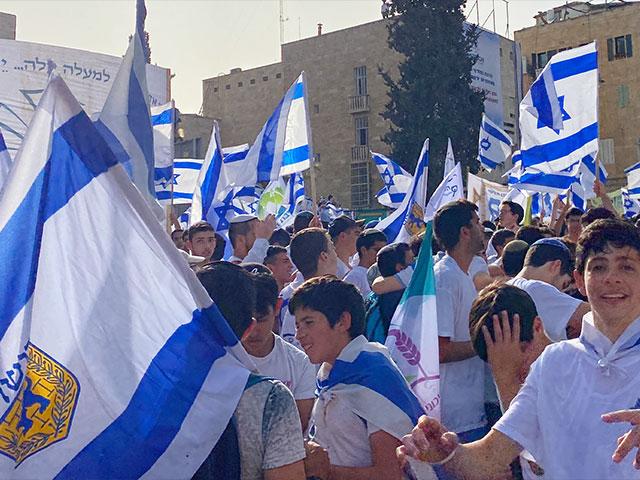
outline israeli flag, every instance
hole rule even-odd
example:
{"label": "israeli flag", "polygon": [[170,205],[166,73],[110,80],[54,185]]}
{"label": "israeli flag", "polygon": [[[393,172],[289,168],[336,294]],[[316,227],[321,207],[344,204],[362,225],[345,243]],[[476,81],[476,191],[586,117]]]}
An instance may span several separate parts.
{"label": "israeli flag", "polygon": [[529,94],[524,98],[521,104],[521,108],[525,110],[538,120],[538,124],[549,128],[558,131],[563,129],[563,115],[561,106],[556,89],[551,61],[549,62],[538,77],[531,86]]}
{"label": "israeli flag", "polygon": [[426,225],[424,220],[426,196],[427,192],[427,182],[429,158],[429,139],[425,139],[417,164],[411,187],[402,204],[390,215],[378,223],[376,229],[384,232],[390,243],[397,242],[407,242],[411,236],[418,234],[424,231]]}
{"label": "israeli flag", "polygon": [[157,195],[157,186],[160,181],[168,182],[172,179],[174,155],[174,134],[175,112],[173,101],[164,105],[156,107],[151,107],[151,120],[153,132],[154,154],[154,182]]}
{"label": "israeli flag", "polygon": [[310,129],[306,104],[306,89],[304,72],[302,72],[286,93],[264,126],[247,154],[244,162],[240,162],[233,170],[233,174],[228,176],[229,186],[241,186],[254,185],[260,182],[270,182],[275,180],[280,176],[288,175],[306,170],[310,167],[312,157]]}
{"label": "israeli flag", "polygon": [[212,301],[169,238],[115,156],[61,78],[54,74],[38,105],[5,188],[0,195],[0,255],[4,273],[0,277],[0,423],[0,479],[37,479],[190,478],[210,453],[235,410],[250,371],[243,365],[246,353]]}
{"label": "israeli flag", "polygon": [[511,154],[512,141],[508,134],[494,123],[483,113],[482,121],[479,135],[478,152],[478,159],[482,166],[490,171],[503,164]]}
{"label": "israeli flag", "polygon": [[598,151],[598,65],[595,42],[585,46],[557,53],[549,62],[563,118],[563,130],[552,129],[530,112],[528,105],[532,105],[531,90],[520,105],[521,151],[523,168],[533,167],[544,173],[556,173],[565,171],[571,167],[578,168],[579,161],[588,155],[596,155]]}
{"label": "israeli flag", "polygon": [[640,199],[640,162],[639,162],[627,168],[624,172],[627,178],[627,187],[628,193],[631,198]]}
{"label": "israeli flag", "polygon": [[623,203],[624,213],[625,218],[631,218],[639,214],[640,214],[640,199],[632,197],[629,192],[628,188],[622,188],[621,190]]}
{"label": "israeli flag", "polygon": [[279,228],[286,228],[287,226],[292,225],[295,218],[295,215],[305,199],[305,189],[304,178],[301,173],[297,173],[290,176],[287,182],[283,204],[278,212],[276,216],[276,221]]}
{"label": "israeli flag", "polygon": [[131,38],[130,43],[99,117],[96,126],[118,159],[124,166],[133,182],[147,200],[158,216],[162,219],[163,213],[155,199],[154,170],[154,141],[150,115],[149,100],[145,67],[146,63],[142,43],[143,26],[139,16],[144,7],[143,2],[138,1],[137,9],[139,19],[136,26],[136,32]]}
{"label": "israeli flag", "polygon": [[175,159],[173,166],[171,176],[169,179],[164,178],[165,173],[160,174],[156,171],[158,177],[163,176],[156,179],[156,196],[161,204],[170,204],[173,198],[173,204],[191,204],[197,180],[199,174],[203,163],[203,159]]}
{"label": "israeli flag", "polygon": [[384,186],[376,195],[378,202],[384,206],[395,209],[401,205],[407,193],[411,187],[413,177],[395,162],[389,158],[379,153],[371,152],[371,156],[382,179]]}
{"label": "israeli flag", "polygon": [[9,153],[1,131],[0,132],[0,191],[2,190],[3,186],[11,168],[12,162],[11,157]]}

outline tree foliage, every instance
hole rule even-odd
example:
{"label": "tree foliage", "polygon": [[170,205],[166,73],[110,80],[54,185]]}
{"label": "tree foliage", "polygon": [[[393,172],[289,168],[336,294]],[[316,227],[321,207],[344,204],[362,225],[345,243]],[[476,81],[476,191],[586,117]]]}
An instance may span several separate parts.
{"label": "tree foliage", "polygon": [[477,141],[483,109],[484,93],[471,88],[471,71],[478,58],[474,52],[479,32],[477,27],[466,24],[463,10],[466,0],[393,0],[391,7],[392,17],[388,26],[388,43],[391,48],[404,56],[399,66],[399,75],[389,71],[379,70],[388,88],[389,101],[381,116],[392,123],[390,131],[382,138],[391,148],[393,157],[409,171],[413,172],[424,138],[430,138],[429,193],[441,182],[447,143],[447,136],[451,138],[456,159],[473,172],[477,171]]}

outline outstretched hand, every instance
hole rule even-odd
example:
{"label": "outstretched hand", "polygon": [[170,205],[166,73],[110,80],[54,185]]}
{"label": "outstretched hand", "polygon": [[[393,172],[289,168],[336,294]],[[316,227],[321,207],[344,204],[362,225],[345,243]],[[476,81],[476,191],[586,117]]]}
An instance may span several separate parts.
{"label": "outstretched hand", "polygon": [[629,410],[623,410],[607,413],[602,416],[602,420],[607,423],[628,422],[633,426],[628,432],[617,439],[617,447],[611,459],[616,463],[620,463],[634,448],[638,449],[634,461],[634,467],[640,471],[640,409],[631,409]]}
{"label": "outstretched hand", "polygon": [[424,462],[432,463],[438,463],[448,458],[455,450],[459,443],[457,435],[453,432],[449,432],[435,419],[424,415],[420,417],[417,425],[412,430],[411,434],[405,435],[402,439],[403,445],[397,448],[396,453],[401,465],[404,466],[408,458],[411,457]]}

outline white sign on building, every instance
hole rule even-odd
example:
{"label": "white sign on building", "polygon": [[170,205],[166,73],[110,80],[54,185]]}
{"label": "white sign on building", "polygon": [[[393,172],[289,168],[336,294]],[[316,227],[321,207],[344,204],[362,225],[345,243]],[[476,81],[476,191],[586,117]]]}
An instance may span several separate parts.
{"label": "white sign on building", "polygon": [[[56,65],[58,71],[87,113],[92,116],[101,110],[115,78],[122,58],[114,56],[74,49],[14,40],[0,40],[0,127],[11,155],[15,155],[47,83],[47,61],[52,60]],[[170,93],[169,69],[147,64],[147,80],[151,105],[161,105],[169,101]]]}
{"label": "white sign on building", "polygon": [[503,123],[503,99],[501,77],[501,65],[500,36],[492,32],[479,28],[480,32],[475,53],[480,57],[472,69],[471,75],[472,79],[471,85],[476,88],[484,91],[486,96],[484,104],[486,115],[496,124],[502,127]]}

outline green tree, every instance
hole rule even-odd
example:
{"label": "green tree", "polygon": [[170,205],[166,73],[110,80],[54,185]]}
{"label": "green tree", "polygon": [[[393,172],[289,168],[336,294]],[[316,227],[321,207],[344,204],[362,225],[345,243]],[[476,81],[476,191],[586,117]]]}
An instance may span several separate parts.
{"label": "green tree", "polygon": [[424,139],[430,137],[429,196],[437,186],[442,178],[447,142],[447,137],[451,137],[456,159],[472,172],[476,172],[479,165],[477,159],[477,141],[483,108],[484,93],[471,88],[471,71],[478,58],[474,51],[479,33],[479,28],[465,24],[464,8],[466,0],[393,0],[391,7],[392,16],[388,26],[388,45],[404,57],[399,66],[399,74],[379,69],[388,89],[389,102],[381,115],[392,123],[390,131],[382,138],[391,148],[393,158],[412,173]]}

